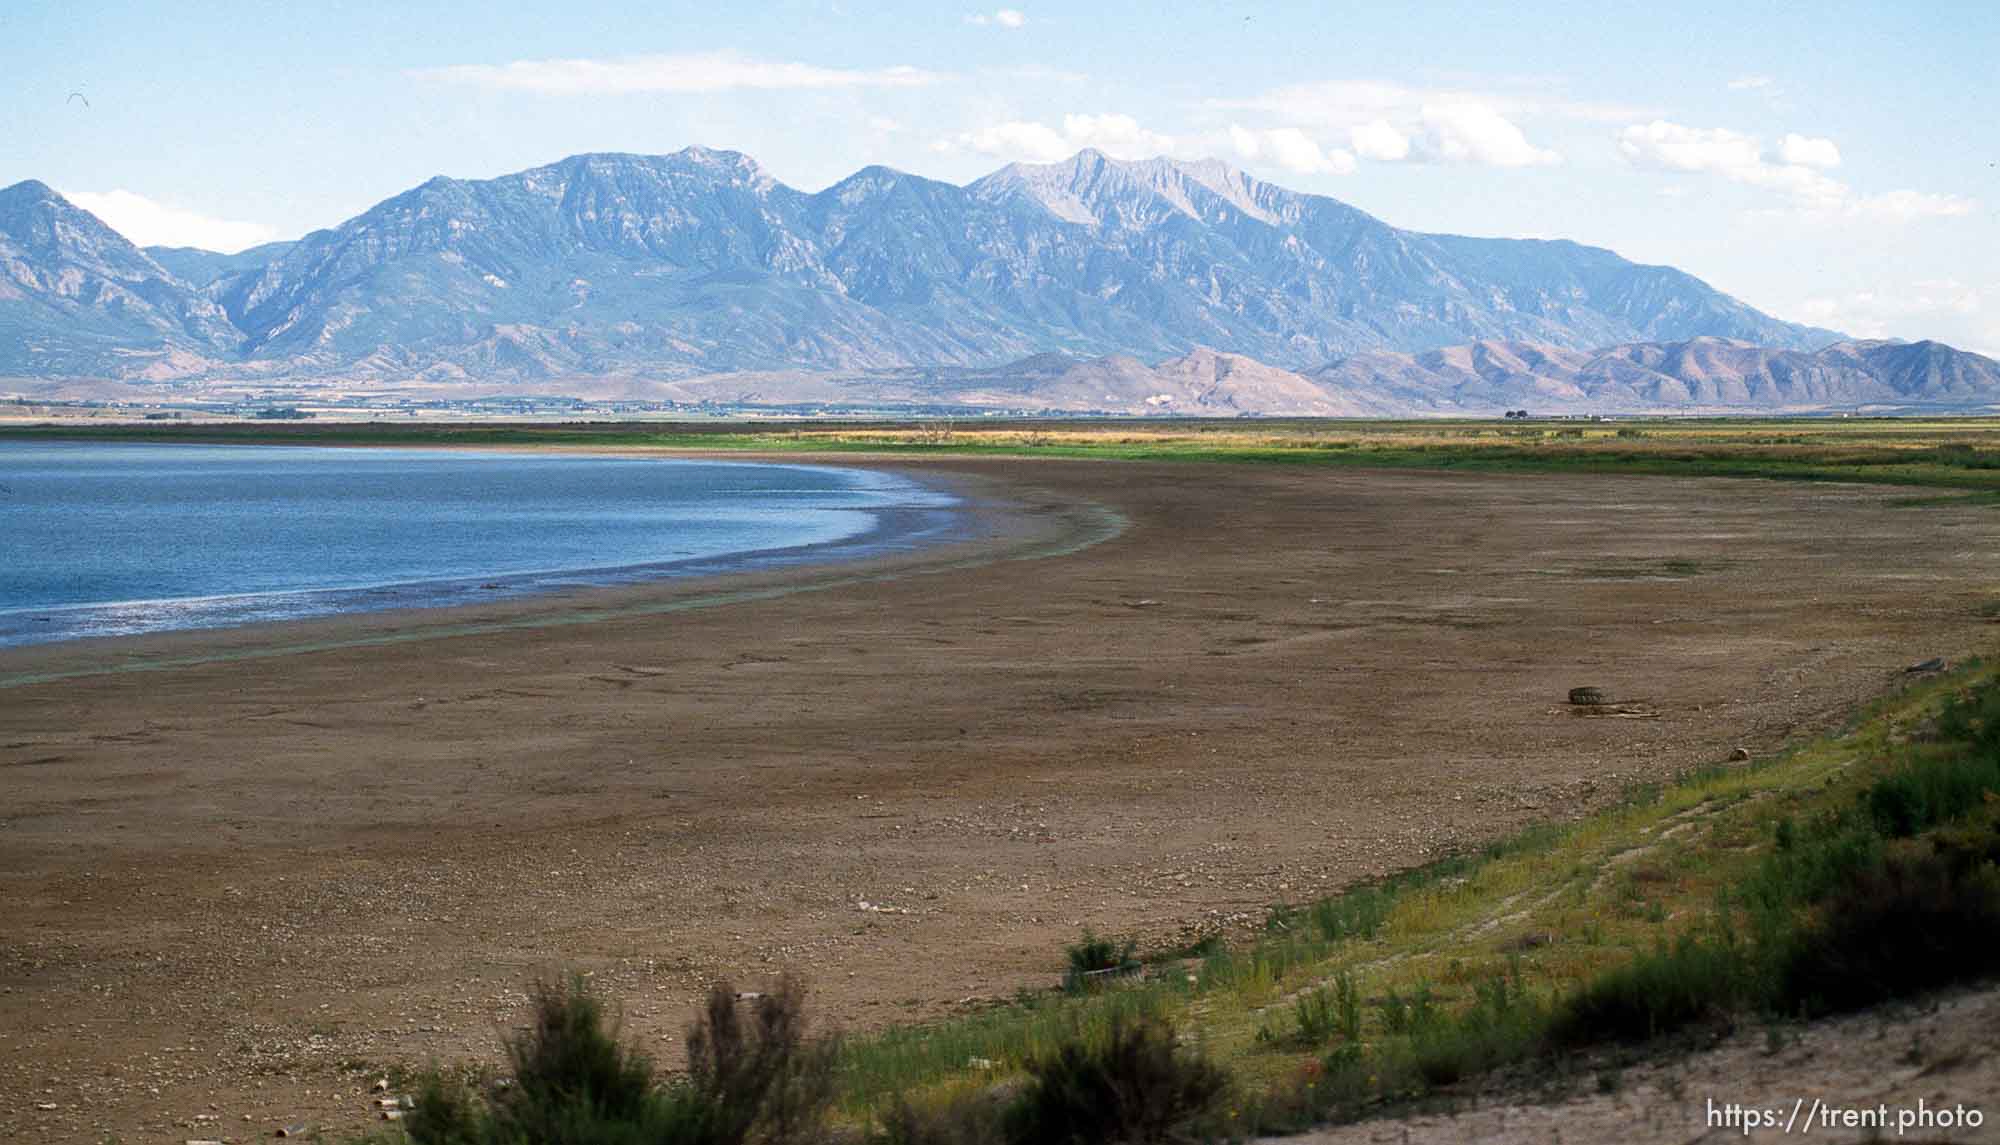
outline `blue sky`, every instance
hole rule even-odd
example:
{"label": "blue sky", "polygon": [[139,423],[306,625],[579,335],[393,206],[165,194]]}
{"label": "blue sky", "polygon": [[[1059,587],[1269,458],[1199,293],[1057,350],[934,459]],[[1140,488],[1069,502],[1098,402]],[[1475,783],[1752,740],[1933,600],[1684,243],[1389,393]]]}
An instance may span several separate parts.
{"label": "blue sky", "polygon": [[10,0],[0,4],[0,185],[38,177],[141,241],[232,247],[329,226],[433,175],[488,177],[594,149],[662,153],[695,143],[749,152],[780,180],[811,191],[871,162],[962,183],[1011,160],[1045,161],[1090,145],[1118,156],[1219,156],[1266,180],[1347,201],[1399,226],[1482,235],[1568,237],[1685,269],[1769,312],[1869,336],[1931,337],[2000,355],[2000,4],[1920,4],[1087,4],[745,3],[389,4],[147,3]]}

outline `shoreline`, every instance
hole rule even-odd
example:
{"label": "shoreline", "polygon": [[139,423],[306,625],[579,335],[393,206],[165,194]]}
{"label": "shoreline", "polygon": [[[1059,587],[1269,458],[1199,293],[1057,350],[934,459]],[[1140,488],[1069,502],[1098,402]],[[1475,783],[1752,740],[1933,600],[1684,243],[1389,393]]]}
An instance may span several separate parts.
{"label": "shoreline", "polygon": [[1094,504],[1059,505],[1036,497],[1038,490],[1001,490],[993,482],[959,474],[919,473],[905,461],[834,456],[823,461],[781,456],[698,456],[677,452],[552,447],[421,446],[453,452],[515,452],[857,469],[883,473],[955,499],[949,507],[869,509],[877,523],[863,533],[834,541],[648,565],[406,583],[367,589],[314,590],[315,594],[365,595],[391,591],[419,595],[442,588],[559,578],[573,583],[537,584],[474,599],[334,610],[276,619],[0,645],[0,690],[104,674],[164,670],[201,664],[663,615],[889,579],[972,568],[997,560],[1019,560],[1066,554],[1116,536],[1125,524],[1115,512]]}

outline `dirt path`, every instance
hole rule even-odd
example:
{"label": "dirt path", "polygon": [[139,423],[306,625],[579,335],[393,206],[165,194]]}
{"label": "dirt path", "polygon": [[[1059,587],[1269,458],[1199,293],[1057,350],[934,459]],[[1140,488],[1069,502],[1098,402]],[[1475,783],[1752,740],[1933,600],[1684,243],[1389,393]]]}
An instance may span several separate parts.
{"label": "dirt path", "polygon": [[[897,574],[684,612],[655,607],[716,586],[663,586],[591,600],[624,613],[595,623],[516,627],[0,688],[0,1137],[32,1141],[267,1136],[278,1124],[357,1125],[367,1116],[358,1065],[490,1055],[536,970],[580,965],[626,1004],[628,1027],[666,1053],[709,980],[805,970],[820,1013],[851,1027],[937,1016],[961,1001],[1054,981],[1062,947],[1083,923],[1158,936],[1260,916],[1263,908],[1615,798],[1621,787],[1830,724],[1918,660],[1990,649],[1995,633],[1975,612],[2000,593],[2000,513],[1967,507],[1898,508],[1896,489],[1648,478],[1461,476],[1232,466],[953,460],[939,470],[1030,492],[1013,512],[1051,550],[1086,502],[1123,514],[1124,533],[1072,554],[1011,561],[973,545],[938,575]],[[135,657],[233,655],[271,641],[338,643],[437,621],[396,617],[0,655],[0,678]],[[1659,719],[1572,719],[1562,701],[1580,683],[1657,708]]]}

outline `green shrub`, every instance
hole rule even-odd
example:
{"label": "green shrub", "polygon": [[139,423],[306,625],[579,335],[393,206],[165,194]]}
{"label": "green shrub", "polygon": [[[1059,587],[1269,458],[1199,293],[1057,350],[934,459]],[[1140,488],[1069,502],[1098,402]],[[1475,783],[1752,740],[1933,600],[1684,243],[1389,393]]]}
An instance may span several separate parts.
{"label": "green shrub", "polygon": [[1360,1039],[1361,1005],[1358,988],[1350,974],[1341,973],[1330,986],[1321,986],[1301,994],[1294,1006],[1298,1042],[1307,1046],[1318,1046],[1326,1043],[1337,1035],[1351,1042]]}
{"label": "green shrub", "polygon": [[901,1098],[891,1107],[874,1139],[880,1145],[1009,1145],[1006,1130],[1007,1100],[987,1091],[974,1094],[957,1094],[945,1100],[920,1106]]}
{"label": "green shrub", "polygon": [[1226,1073],[1203,1057],[1179,1050],[1172,1027],[1162,1021],[1114,1021],[1107,1038],[1096,1045],[1073,1039],[1049,1056],[1030,1063],[1029,1082],[1007,1118],[1008,1139],[1021,1145],[1095,1145],[1162,1142],[1195,1136],[1212,1120],[1229,1085]]}
{"label": "green shrub", "polygon": [[2000,749],[1974,749],[1921,758],[1872,784],[1863,800],[1877,830],[1890,838],[1906,838],[1965,815],[1981,806],[1988,793],[2000,792]]}
{"label": "green shrub", "polygon": [[684,1081],[659,1085],[649,1058],[619,1040],[616,1027],[579,977],[560,987],[541,982],[533,988],[533,1021],[505,1044],[514,1075],[509,1083],[478,1087],[434,1071],[423,1083],[416,1108],[403,1124],[414,1145],[799,1145],[823,1139],[833,1091],[834,1043],[806,1038],[802,988],[791,979],[754,1002],[750,1025],[744,1025],[733,990],[718,984],[689,1036],[690,1074]]}
{"label": "green shrub", "polygon": [[416,1107],[406,1114],[403,1125],[410,1139],[420,1145],[476,1145],[485,1139],[479,1098],[466,1081],[434,1070],[423,1078],[416,1095]]}
{"label": "green shrub", "polygon": [[586,1119],[605,1121],[639,1121],[654,1093],[653,1064],[641,1051],[620,1043],[617,1029],[579,975],[563,986],[537,982],[532,991],[533,1019],[528,1029],[505,1040],[514,1083],[501,1092],[496,1111],[499,1121],[517,1136],[535,1140],[551,1139],[550,1131],[558,1123]]}
{"label": "green shrub", "polygon": [[1945,853],[1891,860],[1840,890],[1824,905],[1820,921],[1799,936],[1783,969],[1781,1003],[1788,1009],[1814,1014],[1856,1009],[1893,998],[2000,973],[2000,872],[1990,862],[1962,863]]}
{"label": "green shrub", "polygon": [[1705,941],[1685,934],[1672,944],[1664,942],[1623,966],[1603,973],[1564,1001],[1555,1012],[1549,1033],[1554,1044],[1569,1047],[1605,1042],[1637,1042],[1666,1034],[1724,1015],[1758,995],[1756,967],[1741,945],[1719,941]]}
{"label": "green shrub", "polygon": [[1966,822],[1939,829],[1932,834],[1930,840],[1933,851],[1955,874],[1962,875],[1987,864],[2000,865],[2000,797],[1988,797],[1981,814]]}
{"label": "green shrub", "polygon": [[1892,838],[1907,837],[1916,833],[1930,818],[1921,786],[1913,775],[1902,773],[1878,780],[1863,796],[1864,803],[1877,830]]}
{"label": "green shrub", "polygon": [[1883,841],[1871,823],[1853,814],[1821,818],[1798,828],[1789,819],[1781,821],[1776,830],[1776,844],[1733,895],[1749,911],[1759,941],[1772,941],[1795,928],[1800,910],[1820,900],[1861,872],[1880,865]]}
{"label": "green shrub", "polygon": [[1080,942],[1066,947],[1067,967],[1064,979],[1064,988],[1072,992],[1089,989],[1111,978],[1138,971],[1143,966],[1136,957],[1136,940],[1118,940],[1101,937],[1086,927]]}
{"label": "green shrub", "polygon": [[1384,1026],[1391,1034],[1411,1034],[1431,1024],[1438,1016],[1434,995],[1428,983],[1420,985],[1407,999],[1392,989],[1380,1004]]}
{"label": "green shrub", "polygon": [[1480,982],[1475,988],[1475,1003],[1450,1020],[1429,1020],[1417,1026],[1412,1037],[1412,1067],[1428,1086],[1445,1086],[1532,1055],[1543,1044],[1549,1020],[1548,1009],[1522,990],[1517,970]]}
{"label": "green shrub", "polygon": [[[1951,697],[1940,710],[1937,725],[1939,739],[1962,744],[1973,753],[1990,757],[2000,752],[2000,682],[1993,682],[1972,691]],[[1996,607],[1995,614],[2000,616],[2000,607]]]}
{"label": "green shrub", "polygon": [[1879,831],[1891,837],[1907,837],[1975,811],[1992,793],[2000,793],[2000,683],[1991,683],[1949,698],[1936,719],[1936,744],[1872,785],[1864,796],[1864,804]]}
{"label": "green shrub", "polygon": [[775,990],[756,997],[751,1008],[751,1021],[746,1026],[734,992],[724,983],[713,988],[702,1016],[688,1034],[688,1077],[675,1096],[697,1112],[703,1145],[739,1145],[748,1140],[777,1143],[815,1140],[823,1135],[826,1116],[833,1102],[838,1045],[831,1039],[808,1040],[804,1008],[804,989],[797,979],[786,976]]}
{"label": "green shrub", "polygon": [[1366,886],[1344,895],[1317,901],[1310,911],[1311,924],[1319,936],[1329,942],[1355,938],[1373,938],[1379,931],[1395,902],[1397,896],[1390,890],[1380,886]]}

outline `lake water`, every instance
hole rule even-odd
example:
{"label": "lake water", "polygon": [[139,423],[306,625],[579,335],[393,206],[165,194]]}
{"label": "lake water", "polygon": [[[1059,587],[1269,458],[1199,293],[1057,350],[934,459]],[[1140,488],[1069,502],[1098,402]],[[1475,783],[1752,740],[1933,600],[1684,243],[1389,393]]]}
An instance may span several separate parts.
{"label": "lake water", "polygon": [[0,646],[403,607],[465,603],[570,588],[849,558],[933,542],[956,529],[955,498],[890,474],[819,466],[421,450],[0,441]]}

